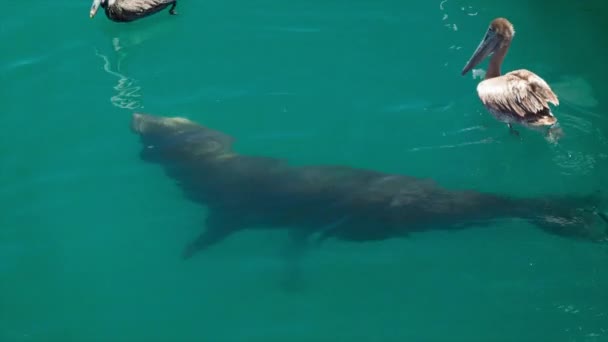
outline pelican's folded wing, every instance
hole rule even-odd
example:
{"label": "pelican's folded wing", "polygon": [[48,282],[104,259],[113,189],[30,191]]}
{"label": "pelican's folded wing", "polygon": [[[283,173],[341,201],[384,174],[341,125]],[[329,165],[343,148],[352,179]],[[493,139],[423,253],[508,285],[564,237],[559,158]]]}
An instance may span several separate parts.
{"label": "pelican's folded wing", "polygon": [[491,78],[480,83],[477,89],[480,98],[486,107],[490,108],[499,112],[517,114],[521,117],[533,117],[550,115],[550,111],[548,103],[559,104],[557,97],[546,82],[541,78],[535,74],[527,70],[516,70],[499,77]]}
{"label": "pelican's folded wing", "polygon": [[176,0],[117,0],[120,2],[120,6],[124,11],[131,12],[146,12],[150,10],[159,6],[166,6],[166,5],[174,2]]}

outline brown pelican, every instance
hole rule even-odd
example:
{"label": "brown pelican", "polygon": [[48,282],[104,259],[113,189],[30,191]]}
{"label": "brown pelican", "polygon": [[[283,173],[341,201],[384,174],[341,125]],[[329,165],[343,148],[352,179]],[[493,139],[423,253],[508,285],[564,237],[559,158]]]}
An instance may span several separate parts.
{"label": "brown pelican", "polygon": [[529,70],[522,69],[509,72],[501,76],[501,65],[509,48],[515,32],[511,23],[506,18],[496,18],[491,23],[484,37],[462,71],[463,76],[489,55],[493,54],[490,60],[488,69],[484,80],[477,85],[477,94],[486,108],[492,114],[500,121],[507,124],[512,134],[519,135],[512,127],[513,122],[529,128],[539,129],[543,127],[550,127],[547,132],[549,137],[561,131],[557,128],[557,120],[548,106],[549,102],[555,105],[559,104],[558,98],[544,80]]}
{"label": "brown pelican", "polygon": [[90,12],[90,18],[94,17],[100,6],[105,9],[106,16],[110,19],[117,22],[128,22],[142,18],[158,12],[171,5],[169,12],[172,16],[176,14],[175,8],[177,0],[94,0]]}

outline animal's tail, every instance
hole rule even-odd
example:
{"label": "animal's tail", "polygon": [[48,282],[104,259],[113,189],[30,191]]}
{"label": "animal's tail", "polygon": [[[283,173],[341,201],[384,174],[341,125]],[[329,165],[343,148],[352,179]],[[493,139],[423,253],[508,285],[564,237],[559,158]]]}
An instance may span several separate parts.
{"label": "animal's tail", "polygon": [[528,211],[524,216],[540,228],[553,234],[573,238],[578,238],[597,242],[604,241],[608,241],[608,215],[601,210],[606,209],[606,200],[599,191],[588,195],[582,196],[552,197],[532,200],[526,204]]}

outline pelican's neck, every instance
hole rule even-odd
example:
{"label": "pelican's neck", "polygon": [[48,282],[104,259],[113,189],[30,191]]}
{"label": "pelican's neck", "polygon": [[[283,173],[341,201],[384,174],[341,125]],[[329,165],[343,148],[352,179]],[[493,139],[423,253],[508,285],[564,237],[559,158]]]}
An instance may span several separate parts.
{"label": "pelican's neck", "polygon": [[500,68],[510,46],[511,40],[506,40],[502,42],[500,47],[493,55],[490,61],[488,69],[486,74],[485,79],[488,79],[500,76],[501,74]]}

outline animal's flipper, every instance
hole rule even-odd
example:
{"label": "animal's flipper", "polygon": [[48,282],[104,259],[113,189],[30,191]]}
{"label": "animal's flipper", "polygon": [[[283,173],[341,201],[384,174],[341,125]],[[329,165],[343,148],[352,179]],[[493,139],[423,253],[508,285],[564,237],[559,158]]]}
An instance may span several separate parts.
{"label": "animal's flipper", "polygon": [[283,277],[281,280],[281,284],[282,288],[290,292],[298,291],[302,289],[304,284],[304,279],[302,275],[302,268],[301,270],[302,259],[308,247],[308,240],[310,233],[302,229],[293,228],[289,230],[289,240],[283,251],[282,255],[285,260],[285,272]]}
{"label": "animal's flipper", "polygon": [[308,240],[312,233],[312,232],[306,230],[301,228],[293,228],[288,231],[288,235],[289,239],[284,255],[289,256],[293,254],[299,255],[303,250],[307,248],[308,244]]}
{"label": "animal's flipper", "polygon": [[243,228],[242,224],[233,218],[234,216],[217,212],[211,210],[206,220],[206,228],[204,232],[199,235],[196,239],[188,244],[184,249],[182,253],[182,259],[189,259],[199,252],[223,240],[234,232]]}
{"label": "animal's flipper", "polygon": [[547,216],[541,219],[536,219],[535,224],[547,231],[553,234],[571,238],[577,238],[589,241],[597,242],[608,241],[608,217],[604,213],[596,211],[585,211],[581,210],[577,214],[568,216]]}
{"label": "animal's flipper", "polygon": [[587,196],[564,198],[547,201],[543,202],[543,208],[539,210],[539,214],[532,218],[532,222],[544,230],[557,235],[574,238],[578,238],[596,242],[608,240],[608,215],[604,212],[606,203],[605,200],[599,192]]}
{"label": "animal's flipper", "polygon": [[172,15],[176,15],[178,14],[176,10],[175,10],[177,2],[178,1],[174,1],[172,4],[170,9],[169,12]]}

